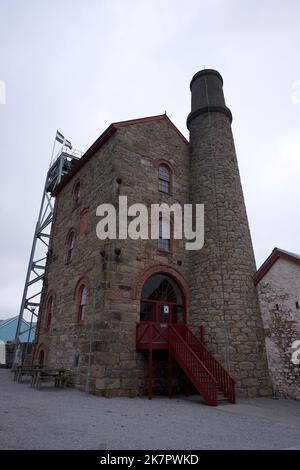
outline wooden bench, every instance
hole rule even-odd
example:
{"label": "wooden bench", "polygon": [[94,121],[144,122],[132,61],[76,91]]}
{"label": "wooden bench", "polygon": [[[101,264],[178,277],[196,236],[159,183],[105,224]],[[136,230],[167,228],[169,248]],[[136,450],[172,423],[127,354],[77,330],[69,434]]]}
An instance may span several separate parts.
{"label": "wooden bench", "polygon": [[17,383],[22,383],[22,378],[26,376],[30,376],[31,378],[33,369],[32,367],[17,366],[17,367],[14,372],[14,381],[19,382]]}

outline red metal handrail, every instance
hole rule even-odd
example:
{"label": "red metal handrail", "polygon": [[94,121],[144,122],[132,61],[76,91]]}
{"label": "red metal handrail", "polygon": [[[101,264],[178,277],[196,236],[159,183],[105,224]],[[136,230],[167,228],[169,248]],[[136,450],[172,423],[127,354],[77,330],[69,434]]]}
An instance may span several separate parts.
{"label": "red metal handrail", "polygon": [[191,348],[210,372],[216,380],[219,388],[220,388],[231,403],[235,403],[235,381],[226,370],[215,358],[208,350],[205,346],[192,332],[186,325],[173,325],[177,332],[186,342]]}
{"label": "red metal handrail", "polygon": [[169,347],[172,354],[180,366],[200,393],[204,398],[207,404],[216,406],[218,404],[217,399],[217,382],[211,373],[202,362],[199,357],[174,327],[174,325],[169,325],[168,331]]}

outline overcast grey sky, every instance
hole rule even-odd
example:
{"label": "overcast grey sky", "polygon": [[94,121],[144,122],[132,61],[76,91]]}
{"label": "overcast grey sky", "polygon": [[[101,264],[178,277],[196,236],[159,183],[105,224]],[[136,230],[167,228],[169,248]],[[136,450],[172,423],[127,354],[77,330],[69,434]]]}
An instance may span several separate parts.
{"label": "overcast grey sky", "polygon": [[226,101],[233,114],[233,129],[256,258],[258,266],[267,257],[274,246],[300,253],[299,239],[300,227],[299,211],[300,189],[300,95],[294,87],[300,87],[300,2],[296,0],[190,0],[0,0],[0,79],[6,84],[6,104],[0,104],[0,149],[2,178],[0,188],[1,213],[0,274],[0,319],[18,314],[33,234],[46,172],[48,168],[55,132],[58,128],[78,149],[85,150],[111,122],[168,112],[171,119],[187,137],[186,118],[190,108],[189,84],[193,74],[203,67],[218,69],[223,76]]}

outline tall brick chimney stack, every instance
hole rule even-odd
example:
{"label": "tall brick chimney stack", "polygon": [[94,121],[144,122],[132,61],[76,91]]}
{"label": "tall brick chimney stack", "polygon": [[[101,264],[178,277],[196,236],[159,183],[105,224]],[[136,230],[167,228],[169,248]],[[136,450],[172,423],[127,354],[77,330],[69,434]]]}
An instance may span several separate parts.
{"label": "tall brick chimney stack", "polygon": [[205,329],[205,340],[208,347],[228,370],[237,382],[237,389],[241,394],[250,396],[271,394],[265,348],[263,328],[256,289],[253,282],[253,276],[256,269],[252,244],[241,184],[231,125],[232,118],[231,111],[226,107],[223,91],[223,79],[217,71],[208,69],[196,73],[191,82],[192,108],[187,120],[190,138],[191,164],[190,168],[191,194],[191,203],[205,204],[205,240],[203,250],[190,252],[190,280],[191,300],[189,322],[196,333],[202,323]]}

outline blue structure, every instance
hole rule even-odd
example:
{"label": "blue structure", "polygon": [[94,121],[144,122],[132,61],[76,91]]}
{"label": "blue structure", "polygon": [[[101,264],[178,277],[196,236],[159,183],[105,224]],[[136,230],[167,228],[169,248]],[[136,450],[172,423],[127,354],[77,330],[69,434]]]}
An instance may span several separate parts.
{"label": "blue structure", "polygon": [[[15,317],[5,320],[0,320],[0,340],[6,342],[10,341],[14,341],[19,317],[15,315]],[[22,319],[22,323],[20,331],[21,333],[19,338],[20,342],[28,342],[28,331],[30,324],[26,320]],[[33,342],[35,335],[35,328],[32,328],[30,335],[29,342]]]}

